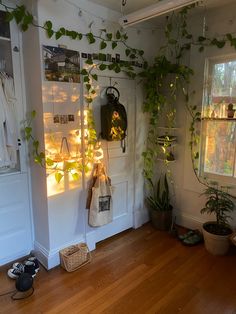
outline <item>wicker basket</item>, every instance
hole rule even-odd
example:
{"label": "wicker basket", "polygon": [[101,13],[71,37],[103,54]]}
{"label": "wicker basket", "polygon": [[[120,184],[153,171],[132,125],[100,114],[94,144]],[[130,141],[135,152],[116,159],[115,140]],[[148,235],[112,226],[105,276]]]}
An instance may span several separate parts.
{"label": "wicker basket", "polygon": [[74,271],[90,262],[91,260],[91,254],[86,244],[85,243],[81,243],[79,244],[73,245],[61,250],[60,251],[60,257],[61,267],[63,267],[66,271],[70,272]]}

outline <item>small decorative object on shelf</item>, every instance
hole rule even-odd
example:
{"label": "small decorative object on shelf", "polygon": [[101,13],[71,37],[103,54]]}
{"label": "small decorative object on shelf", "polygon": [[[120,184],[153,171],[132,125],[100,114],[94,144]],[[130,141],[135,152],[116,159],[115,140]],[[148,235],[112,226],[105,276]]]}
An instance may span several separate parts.
{"label": "small decorative object on shelf", "polygon": [[235,109],[233,109],[233,105],[234,104],[230,103],[228,105],[227,113],[227,117],[230,118],[234,118]]}

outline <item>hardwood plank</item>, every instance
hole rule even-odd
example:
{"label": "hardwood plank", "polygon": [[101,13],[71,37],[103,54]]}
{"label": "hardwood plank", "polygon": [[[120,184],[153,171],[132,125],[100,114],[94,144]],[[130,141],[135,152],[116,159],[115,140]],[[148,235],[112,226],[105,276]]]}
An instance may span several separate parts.
{"label": "hardwood plank", "polygon": [[[136,230],[130,230],[102,242],[98,244],[97,249],[92,253],[93,259],[90,264],[73,273],[68,273],[59,267],[52,270],[47,271],[42,267],[34,282],[35,292],[33,296],[28,299],[20,301],[12,301],[9,296],[0,297],[0,313],[46,313],[50,314],[67,313],[95,313],[130,314],[149,313],[172,314],[178,313],[191,314],[206,314],[211,313],[218,314],[236,314],[236,285],[235,281],[236,275],[236,248],[233,248],[230,255],[223,257],[216,257],[207,253],[203,245],[199,245],[195,247],[185,247],[176,239],[167,233],[156,230],[148,224]],[[15,282],[7,277],[5,266],[0,271],[0,294],[14,288]]]}

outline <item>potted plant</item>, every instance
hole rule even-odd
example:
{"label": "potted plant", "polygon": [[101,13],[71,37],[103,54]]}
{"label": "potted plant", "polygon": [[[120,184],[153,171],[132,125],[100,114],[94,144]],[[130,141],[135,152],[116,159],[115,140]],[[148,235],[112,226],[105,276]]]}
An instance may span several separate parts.
{"label": "potted plant", "polygon": [[228,223],[230,216],[229,214],[234,210],[235,206],[234,201],[233,202],[234,197],[222,190],[218,189],[218,187],[210,187],[209,185],[203,194],[207,197],[207,200],[205,206],[201,211],[201,213],[214,214],[216,218],[216,221],[210,221],[203,224],[203,233],[205,245],[206,249],[211,253],[215,255],[225,255],[229,248],[230,244],[229,237],[232,233],[232,230]]}
{"label": "potted plant", "polygon": [[151,194],[148,198],[147,196],[147,202],[149,206],[150,217],[152,222],[153,226],[159,230],[168,230],[171,228],[172,220],[172,211],[173,207],[170,203],[169,187],[166,174],[165,173],[164,179],[163,181],[162,176],[161,176],[157,182],[156,187],[153,183],[151,179],[149,179],[149,182],[151,186],[152,190],[152,196]]}

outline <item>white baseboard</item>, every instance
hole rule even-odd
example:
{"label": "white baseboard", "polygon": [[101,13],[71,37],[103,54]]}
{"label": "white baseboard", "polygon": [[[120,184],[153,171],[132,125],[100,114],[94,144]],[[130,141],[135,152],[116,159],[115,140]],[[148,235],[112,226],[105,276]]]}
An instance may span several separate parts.
{"label": "white baseboard", "polygon": [[34,253],[35,255],[43,266],[48,270],[53,268],[59,265],[60,264],[60,260],[59,251],[62,249],[71,245],[83,242],[85,242],[85,240],[83,236],[82,236],[76,240],[70,243],[67,243],[64,245],[51,250],[50,251],[45,248],[39,243],[36,240],[34,243]]}
{"label": "white baseboard", "polygon": [[176,215],[176,224],[177,224],[186,228],[193,229],[197,229],[201,230],[202,228],[202,224],[206,221],[202,219],[198,217],[197,217],[184,213],[179,213],[177,214]]}

